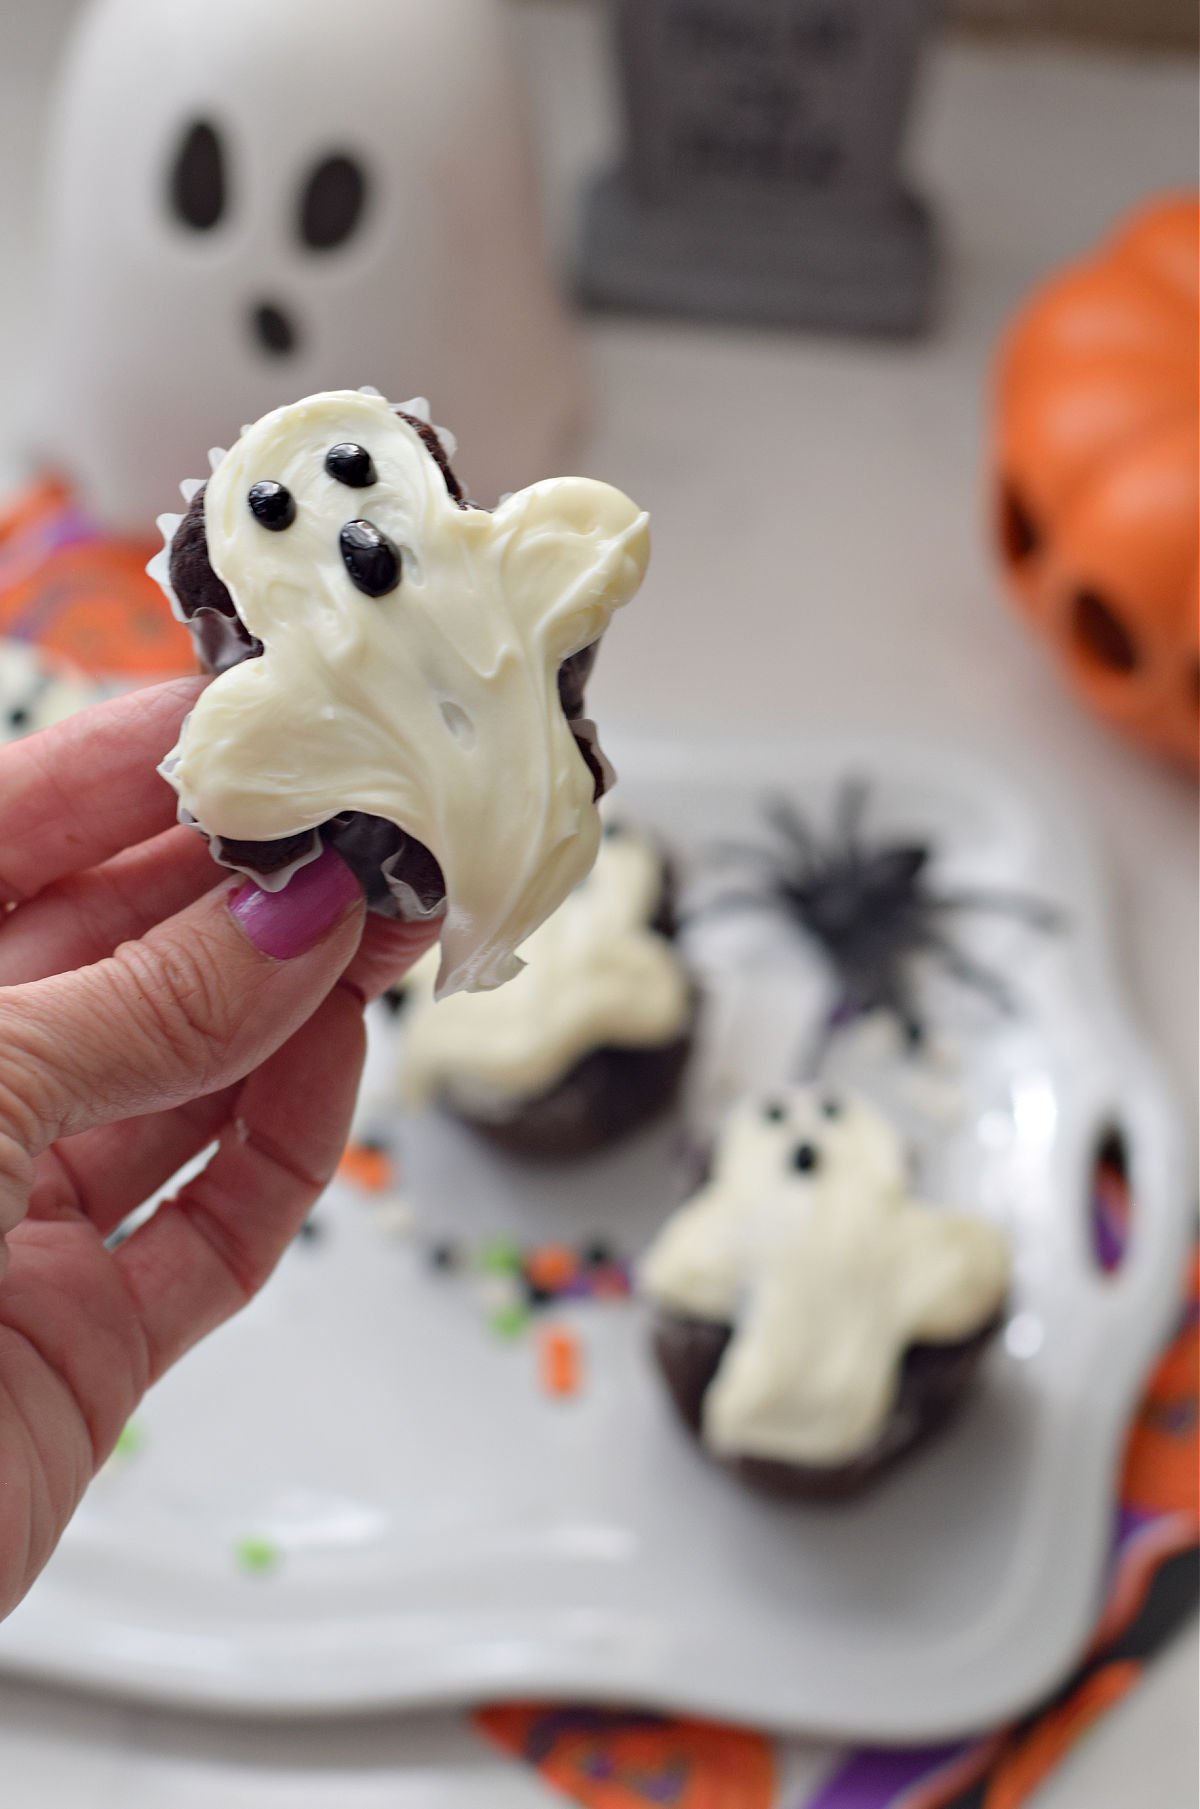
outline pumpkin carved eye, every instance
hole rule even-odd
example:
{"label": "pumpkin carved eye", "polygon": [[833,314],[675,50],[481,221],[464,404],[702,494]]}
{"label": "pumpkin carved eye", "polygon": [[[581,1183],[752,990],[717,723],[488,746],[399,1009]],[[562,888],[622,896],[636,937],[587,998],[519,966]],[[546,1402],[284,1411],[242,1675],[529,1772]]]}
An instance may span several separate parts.
{"label": "pumpkin carved eye", "polygon": [[1034,520],[1016,489],[1010,484],[1005,484],[1001,494],[1000,528],[1003,547],[1010,562],[1013,566],[1022,564],[1036,553],[1042,545],[1042,537]]}
{"label": "pumpkin carved eye", "polygon": [[1122,619],[1096,591],[1088,589],[1077,592],[1072,605],[1072,631],[1077,647],[1089,662],[1113,673],[1128,676],[1140,665],[1137,645]]}

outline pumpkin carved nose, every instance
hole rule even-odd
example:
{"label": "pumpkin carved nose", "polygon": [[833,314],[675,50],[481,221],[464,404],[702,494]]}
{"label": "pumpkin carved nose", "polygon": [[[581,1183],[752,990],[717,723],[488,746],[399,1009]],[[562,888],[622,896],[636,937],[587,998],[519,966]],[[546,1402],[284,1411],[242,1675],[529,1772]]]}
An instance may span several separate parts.
{"label": "pumpkin carved nose", "polygon": [[1005,484],[1001,492],[1000,530],[1003,549],[1010,563],[1015,566],[1022,565],[1039,550],[1042,544],[1042,537],[1033,518],[1014,485]]}
{"label": "pumpkin carved nose", "polygon": [[1133,674],[1140,662],[1137,645],[1125,624],[1113,608],[1094,590],[1085,590],[1077,593],[1072,606],[1072,629],[1076,645],[1090,662],[1119,675]]}

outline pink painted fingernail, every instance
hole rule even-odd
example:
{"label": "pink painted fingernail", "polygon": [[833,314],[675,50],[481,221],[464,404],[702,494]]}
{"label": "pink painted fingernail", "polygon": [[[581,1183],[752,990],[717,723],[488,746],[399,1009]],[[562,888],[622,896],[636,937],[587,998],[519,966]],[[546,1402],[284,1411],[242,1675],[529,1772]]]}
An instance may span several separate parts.
{"label": "pink painted fingernail", "polygon": [[257,950],[275,959],[287,960],[308,952],[338,922],[352,902],[362,897],[361,887],[348,866],[333,848],[327,846],[318,858],[296,871],[283,890],[271,894],[249,880],[229,897],[229,909]]}

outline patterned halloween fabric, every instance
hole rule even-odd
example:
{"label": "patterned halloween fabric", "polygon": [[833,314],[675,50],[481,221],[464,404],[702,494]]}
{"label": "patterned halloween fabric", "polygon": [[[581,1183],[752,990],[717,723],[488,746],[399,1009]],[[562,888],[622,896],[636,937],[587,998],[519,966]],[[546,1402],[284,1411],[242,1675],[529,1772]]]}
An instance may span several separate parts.
{"label": "patterned halloween fabric", "polygon": [[102,532],[76,503],[66,483],[48,477],[30,487],[0,512],[0,636],[39,644],[98,678],[135,678],[145,682],[197,670],[189,634],[173,618],[164,595],[144,569],[157,544],[114,539]]}
{"label": "patterned halloween fabric", "polygon": [[1200,1368],[1200,1251],[1192,1265],[1189,1303],[1176,1335],[1152,1376],[1127,1444],[1106,1604],[1088,1654],[1061,1691],[1028,1717],[985,1738],[925,1749],[804,1750],[804,1782],[792,1782],[791,1744],[739,1729],[673,1717],[529,1704],[485,1708],[475,1717],[480,1730],[507,1750],[525,1759],[569,1801],[594,1809],[1021,1809],[1089,1728],[1137,1684],[1144,1665],[1186,1621],[1200,1597],[1200,1440],[1198,1436],[1198,1372]]}

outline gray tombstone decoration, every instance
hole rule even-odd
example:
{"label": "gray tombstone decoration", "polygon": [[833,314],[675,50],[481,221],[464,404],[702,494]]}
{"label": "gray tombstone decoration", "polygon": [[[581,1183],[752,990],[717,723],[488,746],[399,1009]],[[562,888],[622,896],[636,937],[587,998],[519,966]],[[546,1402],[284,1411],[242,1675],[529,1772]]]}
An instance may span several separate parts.
{"label": "gray tombstone decoration", "polygon": [[902,135],[931,0],[613,0],[626,118],[626,154],[621,168],[601,176],[586,199],[578,283],[581,300],[592,306],[785,326],[891,333],[918,331],[928,320],[936,246],[928,212],[902,185],[899,167]]}

